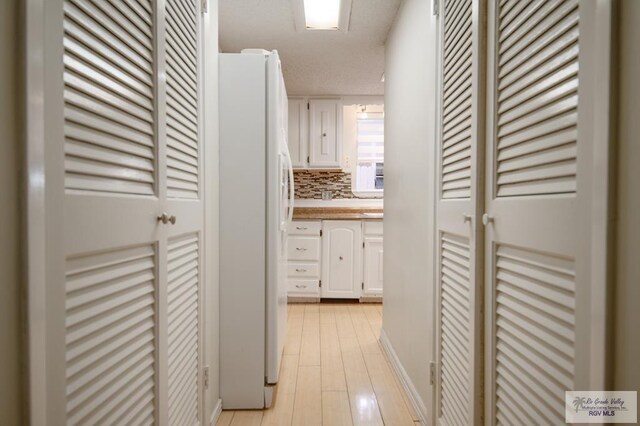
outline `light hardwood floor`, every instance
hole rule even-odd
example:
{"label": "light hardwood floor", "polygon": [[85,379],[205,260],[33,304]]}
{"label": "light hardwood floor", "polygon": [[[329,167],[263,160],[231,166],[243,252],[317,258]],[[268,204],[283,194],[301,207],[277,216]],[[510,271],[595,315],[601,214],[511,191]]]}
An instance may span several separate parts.
{"label": "light hardwood floor", "polygon": [[266,425],[275,426],[357,426],[361,425],[416,426],[420,424],[416,415],[378,341],[382,322],[382,304],[333,303],[323,304],[293,304],[288,307],[289,318],[288,330],[277,393],[272,408],[265,410],[223,411],[217,425],[222,426]]}

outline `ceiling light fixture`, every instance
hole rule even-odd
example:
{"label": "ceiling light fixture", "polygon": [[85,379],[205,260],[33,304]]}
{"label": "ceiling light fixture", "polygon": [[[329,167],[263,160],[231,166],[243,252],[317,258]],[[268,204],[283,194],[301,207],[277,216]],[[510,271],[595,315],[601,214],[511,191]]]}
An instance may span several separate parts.
{"label": "ceiling light fixture", "polygon": [[351,12],[352,0],[290,0],[293,11],[296,30],[300,32],[307,30],[339,30],[346,33],[348,30]]}
{"label": "ceiling light fixture", "polygon": [[307,29],[328,30],[336,30],[339,28],[340,10],[341,0],[304,0],[304,8],[306,27]]}
{"label": "ceiling light fixture", "polygon": [[359,114],[359,118],[362,119],[368,119],[368,115],[366,111],[367,109],[368,108],[364,105],[360,105],[360,108],[361,110]]}

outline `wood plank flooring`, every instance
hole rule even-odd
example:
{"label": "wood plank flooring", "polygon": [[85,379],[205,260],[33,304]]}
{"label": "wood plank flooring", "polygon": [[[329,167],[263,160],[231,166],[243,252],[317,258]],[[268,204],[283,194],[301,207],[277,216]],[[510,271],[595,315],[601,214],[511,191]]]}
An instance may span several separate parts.
{"label": "wood plank flooring", "polygon": [[414,411],[378,341],[382,324],[382,304],[336,303],[292,304],[288,307],[288,330],[277,393],[272,408],[264,410],[223,411],[217,426],[358,426],[362,425],[415,426],[420,424]]}

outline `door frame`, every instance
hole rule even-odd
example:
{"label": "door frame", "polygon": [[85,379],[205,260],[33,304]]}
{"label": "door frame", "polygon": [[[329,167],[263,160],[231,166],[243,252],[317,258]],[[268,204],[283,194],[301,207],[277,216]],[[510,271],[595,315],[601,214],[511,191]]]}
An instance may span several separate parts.
{"label": "door frame", "polygon": [[[25,242],[23,268],[25,276],[26,337],[24,348],[27,360],[25,385],[26,409],[29,424],[46,426],[51,419],[65,419],[64,395],[54,393],[51,383],[64,379],[64,370],[47,367],[57,363],[46,351],[48,341],[64,341],[64,328],[51,333],[47,322],[56,320],[61,310],[51,309],[47,295],[47,286],[64,286],[64,196],[52,196],[50,188],[64,195],[64,155],[49,155],[50,151],[62,153],[64,139],[54,135],[61,135],[64,122],[63,111],[49,99],[62,99],[62,85],[55,82],[62,81],[62,61],[53,71],[49,66],[52,57],[62,57],[63,50],[61,42],[63,12],[58,3],[45,0],[26,0],[23,6],[23,47],[22,68],[24,72],[23,105],[24,156],[23,161],[24,184],[22,206],[26,214],[21,231]],[[209,300],[217,292],[218,185],[217,84],[207,86],[203,84],[200,90],[201,117],[209,110],[215,114],[215,120],[202,120],[202,145],[201,191],[205,218],[201,245],[204,261],[201,271],[200,346],[200,370],[206,366],[209,345],[217,352],[218,334],[215,328],[218,306],[217,298]],[[217,366],[209,366],[209,386],[201,386],[200,419],[205,423],[210,415],[215,415],[215,407],[208,403],[208,394],[217,389],[212,389],[212,372],[217,379]],[[208,73],[217,78],[217,49],[214,54],[206,55],[207,49],[201,49],[200,71],[204,82]],[[217,13],[217,3],[213,2],[216,7],[200,14],[200,46],[205,46],[204,14]],[[207,34],[215,32],[217,40],[217,25],[212,25]],[[60,20],[58,25],[49,26],[56,15]],[[64,300],[55,300],[57,306],[64,306]]]}
{"label": "door frame", "polygon": [[[24,7],[25,25],[24,33],[25,109],[25,154],[24,158],[26,217],[23,227],[26,244],[25,254],[27,322],[28,383],[27,388],[28,419],[32,425],[46,425],[50,413],[49,409],[51,393],[48,389],[51,374],[62,375],[47,368],[51,360],[46,352],[48,335],[47,323],[51,318],[53,310],[47,304],[46,290],[48,285],[64,285],[63,231],[63,197],[47,197],[47,189],[53,187],[63,192],[64,168],[63,158],[47,155],[47,151],[55,144],[54,149],[61,150],[62,140],[52,140],[49,129],[62,126],[63,118],[62,111],[56,111],[48,100],[55,85],[47,84],[52,77],[53,71],[46,68],[47,58],[53,55],[63,56],[60,47],[54,52],[50,47],[56,47],[51,41],[62,35],[46,25],[52,20],[44,18],[57,13],[62,20],[62,10],[53,10],[52,3],[44,0],[28,0]],[[61,79],[62,63],[55,74]],[[63,406],[55,408],[58,419]],[[62,97],[60,84],[57,95]]]}

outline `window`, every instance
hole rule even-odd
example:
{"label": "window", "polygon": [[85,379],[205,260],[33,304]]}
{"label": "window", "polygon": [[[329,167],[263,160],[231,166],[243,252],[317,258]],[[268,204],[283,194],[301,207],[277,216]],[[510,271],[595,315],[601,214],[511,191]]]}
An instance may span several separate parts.
{"label": "window", "polygon": [[356,180],[356,192],[377,193],[382,196],[384,185],[384,120],[383,113],[367,113],[364,107],[362,112],[358,114],[357,123],[357,157]]}

